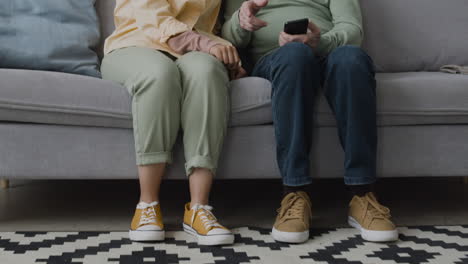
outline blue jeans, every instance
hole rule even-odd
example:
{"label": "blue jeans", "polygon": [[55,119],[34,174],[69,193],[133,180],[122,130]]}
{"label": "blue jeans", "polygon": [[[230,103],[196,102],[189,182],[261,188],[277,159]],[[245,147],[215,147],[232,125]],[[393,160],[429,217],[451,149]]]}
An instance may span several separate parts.
{"label": "blue jeans", "polygon": [[314,98],[319,88],[323,86],[325,96],[336,118],[340,141],[345,153],[345,171],[344,180],[346,185],[357,185],[370,184],[376,182],[376,146],[377,142],[376,123],[376,84],[373,63],[370,57],[359,47],[351,46],[343,46],[336,49],[325,58],[317,58],[312,49],[303,43],[289,43],[262,58],[254,67],[252,75],[270,80],[272,84],[272,107],[277,147],[277,160],[284,184],[288,186],[299,186],[311,184],[309,155],[310,151],[313,126],[313,110]]}

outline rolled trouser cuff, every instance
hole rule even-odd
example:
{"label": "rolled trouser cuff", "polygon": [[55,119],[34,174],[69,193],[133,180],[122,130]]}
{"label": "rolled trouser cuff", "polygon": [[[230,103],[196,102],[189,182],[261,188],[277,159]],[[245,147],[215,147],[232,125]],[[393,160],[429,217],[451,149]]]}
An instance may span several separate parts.
{"label": "rolled trouser cuff", "polygon": [[216,174],[217,164],[213,161],[211,157],[203,156],[194,156],[187,161],[185,165],[186,173],[187,176],[190,176],[192,173],[194,168],[201,168],[210,170],[214,176]]}
{"label": "rolled trouser cuff", "polygon": [[291,187],[298,187],[308,185],[312,183],[312,178],[309,176],[304,176],[300,177],[292,177],[294,178],[288,177],[283,177],[283,185]]}
{"label": "rolled trouser cuff", "polygon": [[150,153],[137,153],[136,159],[137,161],[137,165],[141,166],[146,165],[156,164],[165,163],[172,163],[172,153],[170,152],[154,152]]}
{"label": "rolled trouser cuff", "polygon": [[361,185],[374,184],[377,180],[376,173],[375,175],[374,169],[364,168],[354,168],[356,169],[348,170],[345,174],[344,181],[346,185]]}

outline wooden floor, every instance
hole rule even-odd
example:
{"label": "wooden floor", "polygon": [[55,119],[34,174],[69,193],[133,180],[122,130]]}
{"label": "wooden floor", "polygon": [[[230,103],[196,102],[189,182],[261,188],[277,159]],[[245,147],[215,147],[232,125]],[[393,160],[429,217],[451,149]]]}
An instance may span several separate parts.
{"label": "wooden floor", "polygon": [[[36,231],[113,230],[127,230],[138,198],[138,185],[136,180],[114,181],[70,181],[11,181],[9,189],[0,189],[0,231],[11,231],[32,230]],[[432,225],[468,225],[468,184],[464,184],[464,178],[422,178],[384,179],[380,180],[377,189],[382,203],[390,207],[396,223],[401,226]],[[215,213],[223,224],[232,227],[249,226],[270,227],[274,220],[276,209],[279,205],[282,186],[278,180],[232,180],[216,182],[213,188],[212,201]],[[331,227],[346,226],[347,205],[350,197],[341,180],[317,180],[314,184],[312,197],[313,215],[313,227]],[[161,201],[165,224],[171,229],[180,229],[182,220],[184,203],[188,201],[188,185],[186,181],[165,181],[162,187]]]}

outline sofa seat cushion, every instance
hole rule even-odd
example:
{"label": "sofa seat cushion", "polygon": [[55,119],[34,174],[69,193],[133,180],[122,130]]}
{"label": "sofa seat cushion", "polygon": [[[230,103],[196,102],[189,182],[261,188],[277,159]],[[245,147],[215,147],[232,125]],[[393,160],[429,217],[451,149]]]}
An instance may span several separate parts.
{"label": "sofa seat cushion", "polygon": [[[380,73],[376,75],[377,83],[377,102],[378,126],[424,125],[445,124],[468,124],[468,75],[455,75],[437,72],[407,72],[405,73]],[[233,92],[231,96],[233,110],[235,114],[231,116],[231,121],[235,124],[253,124],[272,123],[270,95],[271,93],[270,82],[257,78],[247,78],[231,82]],[[315,106],[315,126],[325,127],[330,126],[336,126],[336,121],[325,98],[319,92]]]}
{"label": "sofa seat cushion", "polygon": [[[449,124],[468,124],[468,76],[450,74],[435,72],[408,72],[406,73],[380,73],[376,75],[377,83],[377,100],[378,122],[379,126],[416,125]],[[317,120],[320,126],[335,126],[335,120],[325,99],[321,97],[318,104],[318,116]]]}
{"label": "sofa seat cushion", "polygon": [[[54,72],[0,69],[0,121],[6,121],[70,125],[108,127],[131,128],[131,98],[123,87],[112,82],[90,77]],[[380,126],[447,124],[468,124],[468,76],[431,72],[411,72],[409,73],[377,73],[377,91],[378,121]],[[252,126],[272,123],[271,106],[271,85],[267,80],[255,77],[249,77],[230,82],[231,100],[231,126]],[[316,106],[316,126],[335,126],[335,120],[324,97],[318,96]]]}
{"label": "sofa seat cushion", "polygon": [[8,121],[71,125],[115,127],[131,127],[130,104],[130,98],[125,89],[112,82],[86,76],[56,72],[7,69],[0,69],[0,120]]}
{"label": "sofa seat cushion", "polygon": [[410,72],[408,73],[384,73],[378,75],[378,103],[379,114],[382,118],[380,122],[384,125],[404,125],[427,124],[468,124],[468,76],[464,75],[456,75],[437,72]]}
{"label": "sofa seat cushion", "polygon": [[[131,111],[131,99],[125,88],[113,82],[85,76],[55,72],[22,70],[0,69],[0,120],[5,121],[70,125],[127,128],[132,128]],[[271,123],[270,102],[270,87],[269,82],[260,78],[251,77],[231,82],[231,126],[244,126]]]}
{"label": "sofa seat cushion", "polygon": [[[377,83],[377,100],[378,126],[424,125],[443,124],[468,124],[468,75],[455,75],[437,72],[407,72],[405,73],[380,73],[376,75]],[[235,113],[231,118],[232,123],[272,123],[270,98],[271,90],[269,81],[261,79],[248,78],[233,82],[233,89],[241,92],[231,94]],[[321,127],[336,126],[335,119],[324,96],[319,95],[315,104],[316,112],[315,125]],[[256,87],[253,92],[249,87]],[[263,89],[257,88],[263,85]]]}

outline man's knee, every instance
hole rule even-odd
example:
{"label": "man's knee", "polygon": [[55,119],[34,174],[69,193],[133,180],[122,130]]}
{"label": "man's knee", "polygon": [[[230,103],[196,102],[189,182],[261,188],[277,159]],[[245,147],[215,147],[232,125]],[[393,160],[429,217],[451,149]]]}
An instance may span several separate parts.
{"label": "man's knee", "polygon": [[[329,56],[327,60],[326,74],[325,78],[327,78],[326,94],[330,94],[330,92],[338,94],[341,93],[345,93],[358,100],[368,100],[375,97],[375,81],[372,61],[365,51],[356,46],[343,46],[334,50]],[[348,77],[352,75],[352,79]]]}
{"label": "man's knee", "polygon": [[348,70],[365,69],[369,70],[373,70],[373,65],[372,61],[365,51],[361,48],[357,46],[345,45],[347,46],[342,46],[337,48],[329,54],[328,58],[328,62],[329,66],[338,67],[338,69]]}
{"label": "man's knee", "polygon": [[296,69],[302,67],[306,66],[311,67],[318,66],[318,63],[314,53],[311,47],[305,44],[297,42],[293,42],[285,45],[280,48],[278,52],[279,52],[277,59],[278,62],[289,67],[296,68]]}

